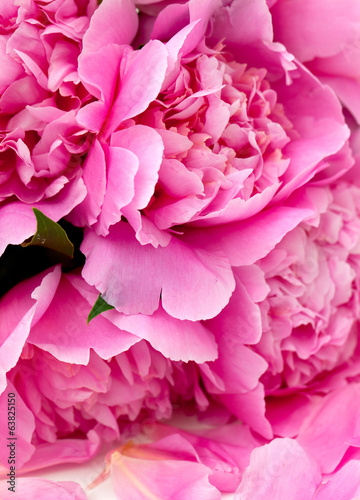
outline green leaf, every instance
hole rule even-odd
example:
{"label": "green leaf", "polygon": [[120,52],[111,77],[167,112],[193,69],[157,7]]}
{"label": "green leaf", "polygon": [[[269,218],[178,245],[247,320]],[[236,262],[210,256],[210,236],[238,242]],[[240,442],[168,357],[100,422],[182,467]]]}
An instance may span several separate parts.
{"label": "green leaf", "polygon": [[37,222],[37,230],[34,236],[29,240],[27,240],[21,244],[24,247],[36,245],[45,247],[54,250],[71,258],[73,257],[74,247],[63,228],[57,223],[50,219],[39,210],[33,207],[33,209]]}
{"label": "green leaf", "polygon": [[87,325],[93,319],[100,314],[108,310],[114,309],[114,306],[109,305],[101,296],[101,294],[100,293],[95,303],[88,316],[87,321]]}

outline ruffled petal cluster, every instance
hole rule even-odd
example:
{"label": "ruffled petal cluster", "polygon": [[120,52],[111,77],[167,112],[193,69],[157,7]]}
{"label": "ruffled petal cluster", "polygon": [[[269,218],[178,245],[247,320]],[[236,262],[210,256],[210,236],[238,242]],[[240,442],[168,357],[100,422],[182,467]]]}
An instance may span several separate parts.
{"label": "ruffled petal cluster", "polygon": [[[38,499],[83,500],[107,480],[118,499],[187,500],[191,498],[220,500],[223,492],[235,495],[234,499],[351,500],[360,495],[360,357],[359,330],[360,306],[360,140],[359,55],[360,11],[357,1],[330,0],[325,6],[318,0],[191,0],[178,3],[168,0],[3,0],[0,6],[0,273],[4,293],[0,298],[0,421],[8,421],[10,395],[14,395],[16,448],[16,486],[12,485],[7,433],[0,436],[0,498]],[[86,464],[102,454],[105,459],[98,476],[78,483],[46,475],[47,466]],[[74,237],[75,258],[61,256],[54,242],[64,238],[62,226]],[[28,254],[39,260],[27,268],[19,261]],[[15,286],[5,284],[10,272]]]}

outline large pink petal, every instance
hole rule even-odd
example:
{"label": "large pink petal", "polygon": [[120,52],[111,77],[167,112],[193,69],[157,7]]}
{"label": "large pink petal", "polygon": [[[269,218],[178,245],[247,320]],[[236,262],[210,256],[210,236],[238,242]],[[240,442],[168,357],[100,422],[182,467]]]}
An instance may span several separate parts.
{"label": "large pink petal", "polygon": [[165,47],[161,42],[154,40],[145,45],[142,49],[134,54],[121,80],[121,86],[118,94],[113,104],[103,132],[106,137],[110,135],[118,126],[123,120],[133,117],[144,111],[152,101],[156,98],[160,91],[167,66],[167,51]]}
{"label": "large pink petal", "polygon": [[321,479],[321,476],[317,467],[310,460],[299,444],[295,441],[288,438],[275,439],[269,444],[255,449],[251,455],[249,467],[245,470],[242,481],[234,497],[237,500],[248,500],[261,499],[282,500],[286,498],[293,500],[311,500]]}
{"label": "large pink petal", "polygon": [[82,273],[87,283],[95,285],[108,303],[115,306],[119,311],[129,315],[138,313],[151,314],[158,309],[160,301],[160,292],[163,307],[166,312],[175,318],[193,320],[208,319],[217,315],[228,302],[235,286],[233,274],[226,258],[221,252],[209,252],[198,246],[189,246],[173,236],[167,247],[154,249],[151,245],[142,246],[137,242],[129,225],[121,222],[111,228],[109,235],[105,239],[88,230],[82,245],[82,251],[87,257]]}
{"label": "large pink petal", "polygon": [[246,0],[236,0],[222,9],[218,9],[215,17],[214,30],[214,35],[218,40],[226,36],[227,43],[232,43],[244,45],[256,45],[263,42],[268,43],[272,41],[273,34],[272,31],[272,22],[270,13],[264,0],[254,0],[250,2]]}
{"label": "large pink petal", "polygon": [[295,208],[282,206],[278,206],[264,211],[243,222],[227,224],[214,228],[202,229],[202,238],[208,238],[215,241],[220,240],[223,248],[233,266],[244,266],[253,264],[258,260],[266,256],[284,236],[304,219],[313,214],[312,210],[304,208]]}
{"label": "large pink petal", "polygon": [[130,44],[136,34],[138,26],[138,18],[134,3],[130,0],[106,0],[97,8],[91,19],[89,28],[83,38],[83,53],[88,53],[95,52],[109,44]]}
{"label": "large pink petal", "polygon": [[209,476],[212,472],[210,468],[196,461],[196,455],[190,444],[185,439],[178,435],[172,435],[158,442],[149,445],[124,447],[122,453],[114,452],[111,456],[111,468],[115,492],[120,498],[125,497],[133,500],[156,499],[188,500],[192,498],[197,498],[205,500],[220,500],[221,494],[209,481]]}
{"label": "large pink petal", "polygon": [[215,333],[223,338],[227,336],[240,343],[247,344],[256,344],[260,339],[262,331],[261,324],[261,315],[260,310],[256,304],[251,300],[247,291],[241,282],[237,277],[236,282],[236,288],[232,296],[228,305],[214,319],[207,321],[207,326]]}
{"label": "large pink petal", "polygon": [[277,201],[286,197],[297,188],[309,181],[317,172],[323,168],[321,161],[339,151],[344,145],[350,134],[349,130],[345,123],[340,103],[331,89],[319,83],[317,79],[303,67],[299,67],[300,76],[293,81],[291,85],[287,85],[283,82],[274,86],[284,106],[285,115],[291,120],[299,136],[288,143],[283,150],[284,154],[291,159],[289,166],[283,176],[283,187],[275,197]]}
{"label": "large pink petal", "polygon": [[[0,340],[0,394],[6,386],[6,373],[15,366],[19,358],[24,345],[28,338],[32,325],[34,325],[44,313],[50,303],[59,283],[60,275],[60,268],[56,267],[53,271],[46,271],[40,275],[20,283],[1,299],[0,304],[2,326]],[[18,300],[20,296],[22,300]]]}
{"label": "large pink petal", "polygon": [[109,311],[105,316],[121,329],[130,332],[138,337],[146,339],[154,348],[159,351],[166,357],[174,361],[180,361],[187,362],[192,360],[198,363],[203,363],[207,361],[213,361],[217,356],[217,345],[212,334],[202,323],[176,319],[169,316],[161,307],[150,316],[142,315],[130,316],[126,316],[115,311]]}
{"label": "large pink petal", "polygon": [[349,447],[349,441],[356,436],[356,432],[358,427],[360,402],[360,391],[359,386],[353,384],[334,391],[329,395],[323,398],[320,404],[316,407],[310,416],[306,419],[297,439],[297,440],[309,455],[314,457],[320,465],[321,469],[323,473],[331,473],[338,465]]}
{"label": "large pink petal", "polygon": [[[87,89],[99,100],[91,103],[80,109],[77,114],[77,121],[86,129],[95,132],[99,132],[107,116],[116,92],[116,88],[118,83],[120,62],[126,53],[131,52],[132,49],[125,46],[110,45],[100,49],[97,53],[82,54],[79,59],[79,66],[78,70],[81,80]],[[98,71],[101,66],[102,71]]]}
{"label": "large pink petal", "polygon": [[352,460],[347,463],[323,486],[321,486],[315,498],[317,500],[327,500],[354,499],[359,498],[360,492],[360,460]]}
{"label": "large pink petal", "polygon": [[218,398],[229,410],[234,415],[244,423],[248,425],[251,429],[267,439],[273,439],[273,432],[270,424],[265,415],[265,395],[263,386],[260,382],[254,389],[243,393],[235,392],[231,394],[219,394]]}
{"label": "large pink petal", "polygon": [[[28,338],[29,342],[49,352],[58,359],[66,363],[73,363],[86,365],[89,361],[91,348],[102,358],[107,359],[129,349],[132,345],[139,341],[138,337],[119,329],[101,315],[87,324],[86,319],[91,309],[91,304],[75,289],[81,277],[69,274],[63,276],[60,282],[54,298],[41,319],[32,329]],[[94,304],[97,296],[91,289]]]}
{"label": "large pink petal", "polygon": [[325,58],[335,55],[345,47],[353,44],[359,34],[360,12],[357,5],[351,0],[344,0],[340,3],[336,0],[330,0],[326,2],[326,8],[321,0],[291,0],[286,1],[280,0],[272,9],[275,38],[285,44],[289,51],[293,53],[300,61],[305,62],[318,57]]}

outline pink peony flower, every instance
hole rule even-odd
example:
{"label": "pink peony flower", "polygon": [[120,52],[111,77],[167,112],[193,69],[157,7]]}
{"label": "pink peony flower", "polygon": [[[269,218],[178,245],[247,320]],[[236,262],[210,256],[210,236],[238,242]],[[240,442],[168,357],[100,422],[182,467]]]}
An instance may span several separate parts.
{"label": "pink peony flower", "polygon": [[[96,10],[84,38],[78,71],[83,84],[95,100],[85,105],[76,113],[79,126],[97,134],[84,165],[84,181],[89,193],[68,217],[74,224],[92,227],[86,232],[82,249],[87,258],[83,273],[84,278],[101,292],[105,300],[125,314],[152,314],[161,304],[166,312],[176,318],[194,320],[208,319],[217,315],[229,301],[235,285],[231,266],[248,264],[248,252],[255,260],[266,255],[283,237],[310,213],[304,206],[300,209],[283,202],[289,195],[329,166],[324,159],[340,154],[343,166],[334,173],[330,168],[328,176],[337,177],[354,163],[346,142],[348,132],[338,102],[332,92],[295,61],[282,45],[272,42],[271,16],[264,2],[236,2],[226,7],[215,1],[204,4],[194,2],[178,5],[143,6],[147,29],[143,28],[144,15],[139,16],[143,47],[138,50],[124,44],[123,35],[102,29],[107,19],[123,16],[129,19],[127,35],[136,31],[130,4],[106,1]],[[264,226],[270,226],[266,236],[256,238],[247,246],[242,245],[242,235],[260,234]],[[250,16],[254,27],[249,32],[247,20]]]}
{"label": "pink peony flower", "polygon": [[[6,71],[0,76],[1,144],[0,254],[8,244],[18,244],[35,232],[34,206],[56,220],[63,217],[85,231],[81,249],[86,258],[83,268],[64,273],[58,265],[17,285],[0,299],[0,420],[6,421],[8,392],[16,394],[17,432],[17,467],[22,474],[60,463],[84,463],[103,450],[109,451],[103,474],[89,488],[110,474],[118,498],[220,499],[220,491],[236,492],[235,499],[295,497],[300,499],[351,498],[359,493],[360,405],[358,328],[360,231],[359,132],[352,117],[345,120],[339,98],[357,120],[360,115],[356,92],[359,78],[353,62],[359,23],[352,5],[330,2],[325,17],[336,20],[333,41],[324,43],[326,28],[310,28],[321,4],[286,0],[157,2],[124,0],[6,1],[0,7],[0,59]],[[21,478],[17,498],[39,495],[81,499],[86,494],[74,484]],[[86,319],[99,294],[113,307],[87,324]],[[0,473],[8,473],[6,444],[0,443]],[[298,25],[292,7],[304,22]],[[312,36],[302,42],[307,29]]]}
{"label": "pink peony flower", "polygon": [[69,213],[86,195],[81,165],[89,146],[89,132],[80,128],[75,118],[77,111],[86,100],[88,96],[78,77],[78,59],[81,49],[81,40],[89,24],[89,19],[97,5],[97,1],[68,0],[61,5],[56,1],[43,2],[35,0],[20,2],[11,1],[2,2],[0,9],[0,59],[3,70],[0,79],[0,121],[1,125],[0,150],[1,171],[0,184],[0,214],[2,228],[0,246],[1,254],[8,244],[18,244],[35,232],[36,226],[31,207],[35,206],[56,220]]}
{"label": "pink peony flower", "polygon": [[[15,392],[17,400],[17,444],[19,457],[16,466],[31,470],[57,463],[85,461],[98,452],[101,443],[123,439],[133,433],[131,422],[167,419],[172,416],[172,403],[183,406],[192,401],[193,408],[205,409],[210,405],[200,387],[201,376],[195,362],[206,368],[205,362],[212,362],[217,356],[217,345],[211,332],[203,324],[176,320],[160,310],[152,316],[126,316],[115,311],[110,311],[86,324],[86,318],[97,293],[76,273],[62,274],[58,266],[17,285],[0,300],[2,323],[0,351],[0,382],[1,386],[0,413],[5,417],[7,410],[7,392]],[[7,463],[7,450],[5,445],[0,451],[0,462],[4,468]]]}
{"label": "pink peony flower", "polygon": [[300,388],[316,384],[317,377],[350,361],[357,344],[357,323],[359,316],[359,264],[360,242],[359,238],[360,220],[359,204],[360,198],[360,191],[358,187],[344,182],[332,187],[308,188],[307,193],[317,206],[317,216],[314,220],[301,224],[287,235],[266,257],[258,262],[269,288],[268,296],[261,304],[263,332],[256,349],[270,363],[266,384],[270,393],[283,386]]}

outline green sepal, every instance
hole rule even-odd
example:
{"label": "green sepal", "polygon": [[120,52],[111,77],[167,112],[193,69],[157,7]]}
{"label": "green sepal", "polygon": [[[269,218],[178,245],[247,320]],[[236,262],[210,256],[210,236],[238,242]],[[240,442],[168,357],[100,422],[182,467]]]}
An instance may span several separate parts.
{"label": "green sepal", "polygon": [[23,247],[34,246],[42,246],[54,250],[71,258],[73,257],[74,251],[74,247],[72,243],[69,239],[64,229],[60,225],[49,218],[39,210],[35,208],[33,208],[37,223],[37,228],[36,232],[32,238],[27,240],[21,244]]}
{"label": "green sepal", "polygon": [[114,309],[114,306],[109,305],[101,296],[101,294],[100,293],[95,303],[88,316],[87,321],[87,325],[93,319],[100,314],[108,310]]}

